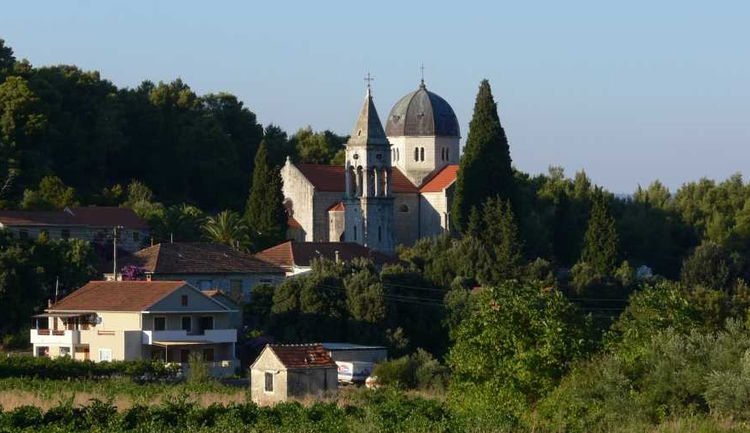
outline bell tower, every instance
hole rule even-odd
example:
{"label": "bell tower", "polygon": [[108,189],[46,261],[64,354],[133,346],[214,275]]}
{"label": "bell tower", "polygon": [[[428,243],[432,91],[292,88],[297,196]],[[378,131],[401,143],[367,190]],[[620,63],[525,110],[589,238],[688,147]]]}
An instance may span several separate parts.
{"label": "bell tower", "polygon": [[389,253],[394,251],[393,228],[393,198],[391,190],[391,178],[392,170],[390,145],[374,105],[370,83],[372,79],[369,74],[365,79],[368,83],[366,97],[353,131],[346,145],[345,177],[346,181],[345,204],[345,241],[358,243],[378,251]]}

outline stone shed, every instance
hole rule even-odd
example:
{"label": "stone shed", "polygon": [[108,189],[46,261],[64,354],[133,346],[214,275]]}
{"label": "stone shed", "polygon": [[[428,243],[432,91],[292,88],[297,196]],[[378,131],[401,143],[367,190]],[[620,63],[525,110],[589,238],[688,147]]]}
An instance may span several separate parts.
{"label": "stone shed", "polygon": [[261,405],[270,405],[291,399],[322,398],[333,396],[337,393],[338,388],[337,379],[337,366],[328,353],[321,344],[268,344],[251,366],[251,396],[254,403]]}

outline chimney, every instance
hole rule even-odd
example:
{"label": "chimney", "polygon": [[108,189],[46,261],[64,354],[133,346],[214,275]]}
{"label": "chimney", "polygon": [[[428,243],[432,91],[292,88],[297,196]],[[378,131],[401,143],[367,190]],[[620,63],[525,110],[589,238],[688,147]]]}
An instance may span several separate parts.
{"label": "chimney", "polygon": [[335,250],[335,262],[338,263],[339,263],[340,259],[340,255],[338,250]]}

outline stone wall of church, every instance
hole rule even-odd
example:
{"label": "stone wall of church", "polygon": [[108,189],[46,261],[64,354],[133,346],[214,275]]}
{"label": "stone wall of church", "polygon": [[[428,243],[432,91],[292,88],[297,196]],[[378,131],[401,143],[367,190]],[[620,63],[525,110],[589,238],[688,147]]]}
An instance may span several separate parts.
{"label": "stone wall of church", "polygon": [[341,211],[328,211],[329,227],[329,234],[328,239],[332,242],[338,242],[343,240],[343,238],[345,227],[345,213],[342,209]]}
{"label": "stone wall of church", "polygon": [[388,137],[391,144],[393,165],[397,167],[416,185],[421,185],[425,178],[435,171],[449,164],[457,164],[459,160],[460,140],[456,137],[445,137],[427,136],[421,137],[407,136]]}
{"label": "stone wall of church", "polygon": [[451,222],[450,211],[452,203],[454,185],[452,185],[443,192],[438,192],[422,193],[420,197],[420,237],[426,237],[438,235],[451,230]]}
{"label": "stone wall of church", "polygon": [[291,202],[293,217],[302,227],[305,235],[305,241],[313,241],[313,212],[314,190],[312,185],[295,166],[288,162],[281,168],[281,172],[283,183],[283,192],[286,202]]}
{"label": "stone wall of church", "polygon": [[330,231],[328,209],[343,200],[344,192],[335,192],[315,191],[313,199],[313,224],[312,222],[313,230],[312,234],[307,236],[307,241],[321,242],[332,241],[338,241],[338,239],[329,239],[329,235]]}
{"label": "stone wall of church", "polygon": [[409,246],[415,243],[419,236],[419,197],[417,193],[394,193],[394,206],[393,210],[394,220],[394,236],[396,245],[404,245]]}

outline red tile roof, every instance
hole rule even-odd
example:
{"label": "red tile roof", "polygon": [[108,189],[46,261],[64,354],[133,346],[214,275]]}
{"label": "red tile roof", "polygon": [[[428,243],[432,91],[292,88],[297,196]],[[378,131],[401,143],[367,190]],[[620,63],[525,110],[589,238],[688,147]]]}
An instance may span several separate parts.
{"label": "red tile roof", "polygon": [[91,281],[51,306],[48,311],[143,311],[176,290],[186,285],[186,281]]}
{"label": "red tile roof", "polygon": [[[336,165],[298,164],[296,166],[302,173],[314,186],[318,191],[337,192],[344,192],[346,184],[345,181],[345,170],[344,166]],[[417,188],[398,168],[392,167],[392,190],[397,193],[418,192]]]}
{"label": "red tile roof", "polygon": [[[161,243],[138,251],[118,261],[118,267],[135,266],[142,268],[147,272],[155,275],[164,274],[227,274],[260,273],[283,274],[284,270],[272,264],[255,257],[250,254],[235,250],[225,245],[208,243],[179,243]],[[113,269],[110,265],[107,269]]]}
{"label": "red tile roof", "polygon": [[289,228],[296,229],[302,229],[302,227],[300,223],[295,219],[291,216],[288,216],[287,223]]}
{"label": "red tile roof", "polygon": [[0,211],[0,223],[11,226],[81,226],[104,227],[122,226],[131,229],[147,229],[148,225],[134,213],[132,209],[115,207],[74,207],[61,211]]}
{"label": "red tile roof", "polygon": [[435,174],[424,183],[420,189],[420,192],[440,192],[455,182],[459,167],[459,165],[447,165]]}
{"label": "red tile roof", "polygon": [[321,344],[269,344],[268,346],[278,358],[286,368],[294,369],[301,368],[337,368],[336,364]]}
{"label": "red tile roof", "polygon": [[328,212],[341,212],[345,211],[345,204],[344,206],[343,202],[338,202],[327,209]]}
{"label": "red tile roof", "polygon": [[265,261],[290,270],[295,266],[310,266],[312,260],[321,257],[331,260],[335,260],[337,250],[341,261],[349,261],[359,257],[372,259],[375,264],[397,263],[396,259],[356,243],[350,242],[302,242],[288,241],[260,252],[254,256]]}

